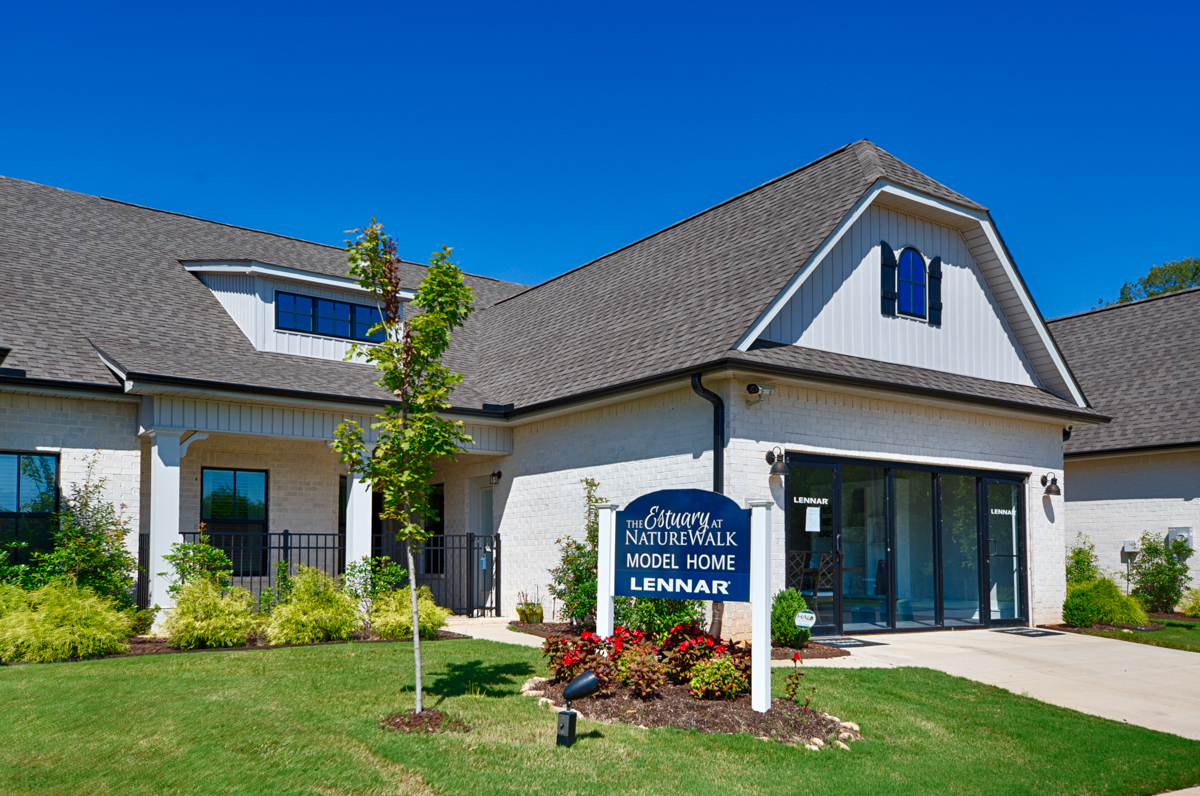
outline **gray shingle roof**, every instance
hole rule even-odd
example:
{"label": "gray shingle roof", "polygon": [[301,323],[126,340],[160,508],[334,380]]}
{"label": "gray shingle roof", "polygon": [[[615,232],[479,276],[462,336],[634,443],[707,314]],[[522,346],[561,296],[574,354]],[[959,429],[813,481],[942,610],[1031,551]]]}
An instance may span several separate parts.
{"label": "gray shingle roof", "polygon": [[[869,142],[859,141],[634,243],[532,288],[482,277],[470,277],[478,310],[456,335],[446,363],[466,377],[453,399],[456,408],[480,410],[484,403],[529,407],[671,374],[720,361],[825,374],[834,382],[855,374],[880,383],[1041,408],[1080,410],[1041,391],[808,350],[735,352],[730,349],[876,180],[885,179],[972,209],[983,207],[916,171]],[[0,334],[0,345],[14,348],[5,366],[26,369],[30,377],[109,385],[115,382],[96,354],[96,346],[126,371],[167,379],[213,382],[251,389],[284,390],[375,401],[386,397],[374,385],[374,371],[361,365],[256,351],[200,280],[185,271],[179,261],[250,260],[331,275],[344,275],[345,255],[342,249],[69,192],[0,177],[0,293],[21,296],[18,310]],[[425,269],[411,263],[413,287]]]}
{"label": "gray shingle roof", "polygon": [[1096,409],[1114,419],[1108,426],[1077,428],[1063,448],[1066,455],[1125,449],[1200,444],[1200,349],[1195,344],[1195,335],[1200,326],[1200,287],[1050,320],[1048,326]]}

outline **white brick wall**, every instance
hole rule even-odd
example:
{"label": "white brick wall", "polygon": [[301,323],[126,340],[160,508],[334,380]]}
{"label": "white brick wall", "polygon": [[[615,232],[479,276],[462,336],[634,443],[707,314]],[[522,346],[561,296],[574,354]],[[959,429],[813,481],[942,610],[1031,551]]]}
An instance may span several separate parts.
{"label": "white brick wall", "polygon": [[[1069,513],[1069,532],[1065,538],[1068,547],[1074,544],[1077,532],[1086,535],[1095,545],[1100,567],[1119,576],[1126,572],[1126,562],[1120,551],[1124,540],[1139,538],[1144,530],[1163,535],[1172,527],[1191,527],[1194,534],[1200,531],[1200,451],[1068,461],[1065,465],[1067,476],[1064,493]],[[1189,560],[1193,585],[1200,585],[1200,553]]]}
{"label": "white brick wall", "polygon": [[[481,460],[463,456],[458,464],[445,462],[438,476],[447,486],[447,533],[466,532],[472,482],[483,483],[494,468],[505,473],[496,491],[495,518],[503,539],[502,606],[511,614],[517,591],[547,584],[548,570],[558,562],[557,538],[582,535],[584,502],[580,478],[597,478],[601,496],[623,505],[642,493],[665,488],[711,488],[711,405],[686,389],[516,427],[512,456]],[[1052,471],[1061,476],[1061,428],[1056,424],[1023,421],[900,402],[873,400],[823,391],[782,387],[761,406],[745,408],[745,383],[707,385],[725,399],[727,410],[726,494],[743,505],[751,498],[775,498],[772,525],[775,589],[783,587],[784,502],[780,487],[772,491],[763,454],[776,444],[785,450],[1006,471],[1024,475]],[[1061,498],[1043,500],[1040,485],[1027,496],[1031,602],[1035,623],[1058,621],[1065,592],[1062,554],[1063,526]],[[748,632],[748,606],[728,604],[724,621],[725,632]]]}
{"label": "white brick wall", "polygon": [[137,403],[26,395],[15,393],[0,393],[0,450],[59,453],[60,459],[60,483],[63,494],[68,494],[72,483],[82,481],[89,462],[95,456],[95,475],[106,479],[105,497],[119,507],[124,505],[124,515],[130,519],[129,549],[136,555],[137,550],[141,495],[140,483],[141,447],[137,437]]}

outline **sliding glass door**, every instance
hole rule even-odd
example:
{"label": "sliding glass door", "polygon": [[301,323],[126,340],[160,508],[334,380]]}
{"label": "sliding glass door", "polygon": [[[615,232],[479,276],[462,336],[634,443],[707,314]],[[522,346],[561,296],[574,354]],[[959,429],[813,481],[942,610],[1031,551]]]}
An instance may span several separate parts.
{"label": "sliding glass door", "polygon": [[924,469],[888,463],[790,456],[787,484],[787,586],[801,590],[819,619],[813,635],[1018,624],[1026,621],[1022,482],[970,470]]}

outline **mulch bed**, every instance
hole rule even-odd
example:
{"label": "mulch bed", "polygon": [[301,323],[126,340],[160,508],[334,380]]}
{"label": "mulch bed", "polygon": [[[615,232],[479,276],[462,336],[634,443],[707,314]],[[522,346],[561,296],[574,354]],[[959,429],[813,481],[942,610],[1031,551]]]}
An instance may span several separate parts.
{"label": "mulch bed", "polygon": [[[801,654],[802,660],[825,658],[847,657],[852,654],[848,651],[809,640],[801,650],[773,645],[772,660],[791,660],[798,650]],[[513,621],[508,626],[517,631],[544,638],[554,635],[579,637],[583,630],[594,631],[594,627],[567,623],[544,623],[536,624]]]}
{"label": "mulch bed", "polygon": [[[769,712],[759,713],[752,709],[750,695],[746,694],[731,700],[699,700],[692,698],[687,685],[666,684],[659,696],[644,700],[628,691],[609,697],[591,697],[573,702],[572,706],[583,718],[610,723],[619,722],[649,728],[666,727],[695,730],[706,734],[727,733],[744,733],[785,743],[807,743],[814,736],[829,744],[836,739],[843,728],[838,720],[818,711],[807,709],[789,700],[774,697]],[[544,686],[544,695],[557,705],[563,705],[562,684],[549,683]]]}
{"label": "mulch bed", "polygon": [[456,717],[435,709],[423,709],[420,714],[410,712],[398,713],[383,719],[380,724],[384,729],[404,732],[405,733],[468,732],[471,728]]}

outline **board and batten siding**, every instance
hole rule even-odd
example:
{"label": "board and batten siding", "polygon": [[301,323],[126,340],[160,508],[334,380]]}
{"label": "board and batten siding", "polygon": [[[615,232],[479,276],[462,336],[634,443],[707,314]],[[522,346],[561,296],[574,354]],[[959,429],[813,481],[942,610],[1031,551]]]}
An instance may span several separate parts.
{"label": "board and batten siding", "polygon": [[276,291],[359,304],[371,304],[365,296],[302,283],[270,279],[250,274],[204,274],[200,277],[257,350],[291,354],[342,362],[351,345],[351,341],[322,335],[275,329],[275,295]]}
{"label": "board and batten siding", "polygon": [[[857,220],[771,322],[761,337],[770,341],[996,381],[1033,386],[1042,386],[960,231],[884,207],[872,206]],[[923,319],[883,316],[880,304],[880,241],[886,241],[898,255],[905,247],[916,247],[928,262],[935,256],[942,257],[942,327],[931,326]]]}

